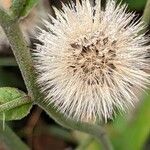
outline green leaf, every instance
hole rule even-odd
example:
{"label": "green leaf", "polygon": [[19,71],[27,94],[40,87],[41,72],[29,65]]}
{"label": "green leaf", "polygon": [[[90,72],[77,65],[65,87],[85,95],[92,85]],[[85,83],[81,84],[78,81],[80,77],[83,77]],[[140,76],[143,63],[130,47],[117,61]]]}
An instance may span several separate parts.
{"label": "green leaf", "polygon": [[128,4],[130,9],[135,10],[140,10],[144,9],[144,7],[146,3],[147,0],[126,0],[126,1]]}
{"label": "green leaf", "polygon": [[3,119],[3,114],[5,114],[5,119],[7,121],[10,120],[16,120],[21,119],[27,115],[29,113],[32,106],[32,103],[28,96],[23,92],[17,89],[13,88],[6,87],[4,88],[0,88],[0,120],[3,120],[4,118]]}
{"label": "green leaf", "polygon": [[1,67],[7,66],[5,67],[10,66],[16,67],[17,66],[18,66],[16,62],[15,58],[11,57],[0,57],[0,67],[3,66]]}
{"label": "green leaf", "polygon": [[148,0],[117,0],[118,2],[122,2],[122,1],[128,4],[128,8],[131,10],[138,10],[139,11],[143,10],[147,1]]}
{"label": "green leaf", "polygon": [[87,150],[102,150],[102,148],[99,142],[94,139],[93,140],[86,149]]}
{"label": "green leaf", "polygon": [[89,135],[81,132],[75,131],[74,130],[73,134],[77,141],[78,141],[78,145],[77,150],[102,150],[102,146],[101,143],[100,143],[95,139]]}
{"label": "green leaf", "polygon": [[77,148],[77,150],[102,150],[102,148],[99,142],[95,139],[89,136],[87,137],[89,138],[84,139],[79,145]]}
{"label": "green leaf", "polygon": [[20,17],[22,12],[25,8],[27,3],[27,0],[13,0],[12,3],[11,9],[15,18],[19,18]]}
{"label": "green leaf", "polygon": [[2,150],[3,148],[2,149],[3,145],[2,147],[3,144],[5,148],[5,150],[21,150],[19,149],[24,150],[29,150],[28,146],[24,143],[22,141],[10,127],[6,124],[5,125],[5,130],[3,130],[3,124],[0,120],[0,149]]}
{"label": "green leaf", "polygon": [[21,16],[22,15],[23,16],[27,16],[34,6],[38,4],[37,3],[40,1],[38,0],[27,0],[26,5],[26,6],[22,12]]}
{"label": "green leaf", "polygon": [[[116,134],[116,136],[112,137],[113,143],[114,141],[115,149],[118,150],[140,150],[143,148],[146,141],[149,135],[150,131],[150,91],[145,95],[143,99],[143,101],[136,111],[133,115],[132,119],[130,121],[126,122],[124,128],[123,128],[120,130],[119,131],[119,135]],[[118,129],[115,125],[114,127],[116,129]],[[119,122],[122,124],[122,121]],[[124,146],[125,145],[127,146]]]}
{"label": "green leaf", "polygon": [[27,16],[32,9],[38,2],[40,0],[13,0],[12,9],[14,16],[18,17],[22,17]]}

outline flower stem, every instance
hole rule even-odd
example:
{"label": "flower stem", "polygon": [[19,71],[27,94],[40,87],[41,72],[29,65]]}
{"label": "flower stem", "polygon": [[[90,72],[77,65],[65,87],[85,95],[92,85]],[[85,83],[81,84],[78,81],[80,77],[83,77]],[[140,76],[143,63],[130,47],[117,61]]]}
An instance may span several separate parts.
{"label": "flower stem", "polygon": [[52,105],[47,105],[49,104],[43,102],[39,100],[37,103],[37,104],[47,112],[51,118],[52,118],[58,123],[64,127],[70,129],[76,130],[87,133],[100,140],[101,144],[103,145],[103,149],[106,150],[111,150],[113,149],[109,140],[107,136],[107,135],[104,130],[101,126],[92,124],[74,121],[74,120],[64,117],[65,116],[55,110]]}
{"label": "flower stem", "polygon": [[145,23],[149,24],[150,22],[150,0],[147,0],[147,5],[146,3],[145,9],[143,15],[143,19],[142,19]]}
{"label": "flower stem", "polygon": [[86,123],[78,122],[75,121],[67,118],[62,114],[55,109],[53,105],[49,105],[43,101],[43,96],[40,96],[40,91],[38,88],[36,84],[36,75],[32,60],[30,53],[30,49],[27,47],[22,35],[21,31],[20,31],[18,23],[14,21],[11,17],[7,15],[4,11],[0,10],[0,23],[4,30],[7,36],[18,64],[19,66],[29,94],[36,104],[42,108],[58,123],[63,126],[67,128],[81,131],[92,135],[100,140],[104,148],[104,150],[112,150],[112,147],[107,136],[102,128],[102,127],[95,125]]}
{"label": "flower stem", "polygon": [[0,10],[0,23],[4,30],[6,34],[12,49],[15,56],[17,62],[21,71],[23,78],[25,81],[26,86],[30,96],[34,99],[34,95],[36,95],[36,88],[37,90],[35,83],[35,75],[33,71],[34,70],[32,61],[30,53],[30,49],[27,46],[24,40],[23,41],[23,36],[19,28],[19,27],[18,23],[11,18],[7,13],[2,10]]}

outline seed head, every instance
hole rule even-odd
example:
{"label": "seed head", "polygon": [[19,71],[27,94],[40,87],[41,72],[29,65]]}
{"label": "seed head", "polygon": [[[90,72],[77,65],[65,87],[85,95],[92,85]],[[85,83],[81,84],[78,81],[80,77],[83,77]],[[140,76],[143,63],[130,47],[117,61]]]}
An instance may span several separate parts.
{"label": "seed head", "polygon": [[103,11],[99,0],[96,0],[96,4],[93,8],[90,4],[89,0],[82,0],[81,4],[76,0],[76,4],[70,3],[69,7],[63,3],[62,11],[58,11],[55,7],[56,19],[50,16],[52,23],[44,20],[46,30],[40,29],[40,33],[37,37],[42,43],[42,45],[37,45],[37,49],[34,54],[36,62],[36,68],[39,73],[38,82],[45,94],[48,103],[53,103],[58,110],[68,117],[83,121],[94,121],[97,119],[105,119],[112,118],[115,109],[127,110],[131,106],[133,106],[136,100],[136,95],[132,88],[138,89],[145,88],[145,85],[149,82],[148,78],[149,76],[144,70],[148,68],[148,64],[146,58],[147,52],[150,46],[147,46],[148,38],[143,34],[139,34],[145,27],[142,21],[138,20],[135,13],[126,12],[127,6],[119,4],[118,7],[114,0],[107,0],[106,6]]}

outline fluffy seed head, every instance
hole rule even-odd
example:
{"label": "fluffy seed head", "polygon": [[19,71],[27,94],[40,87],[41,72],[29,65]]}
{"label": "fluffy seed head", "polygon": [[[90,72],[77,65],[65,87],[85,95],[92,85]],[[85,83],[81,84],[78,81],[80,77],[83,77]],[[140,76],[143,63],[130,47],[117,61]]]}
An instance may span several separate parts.
{"label": "fluffy seed head", "polygon": [[112,118],[115,108],[123,110],[133,105],[136,99],[136,95],[133,91],[133,86],[136,89],[142,88],[143,89],[148,82],[148,75],[144,70],[148,67],[146,57],[149,46],[147,46],[148,40],[144,34],[138,34],[145,28],[142,22],[136,18],[134,13],[126,13],[127,5],[120,5],[116,6],[115,0],[108,0],[105,9],[101,8],[100,0],[96,0],[96,4],[93,8],[90,4],[89,0],[82,0],[82,5],[76,0],[76,4],[70,3],[69,7],[63,4],[62,12],[55,8],[56,19],[50,16],[52,23],[45,21],[44,22],[46,30],[40,29],[40,33],[37,38],[42,42],[42,45],[37,45],[37,49],[34,54],[36,62],[36,67],[39,73],[38,82],[42,89],[46,95],[46,99],[49,103],[53,103],[59,111],[63,113],[68,117],[83,121],[93,121],[104,118],[105,120]]}

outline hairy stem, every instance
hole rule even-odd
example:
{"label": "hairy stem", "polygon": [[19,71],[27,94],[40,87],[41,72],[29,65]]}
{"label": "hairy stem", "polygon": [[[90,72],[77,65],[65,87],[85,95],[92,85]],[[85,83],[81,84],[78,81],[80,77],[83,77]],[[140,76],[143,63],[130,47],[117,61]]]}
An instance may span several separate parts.
{"label": "hairy stem", "polygon": [[70,129],[76,130],[87,133],[100,140],[100,141],[103,146],[104,150],[111,150],[113,149],[109,140],[107,136],[107,135],[102,127],[97,125],[86,123],[74,121],[74,120],[64,117],[65,116],[55,110],[52,105],[48,105],[48,104],[41,101],[39,101],[37,102],[39,106],[45,110],[49,115],[52,118],[58,123],[64,127]]}
{"label": "hairy stem", "polygon": [[145,9],[143,15],[143,19],[142,19],[145,23],[149,24],[150,22],[150,0],[147,0],[147,5],[146,3]]}
{"label": "hairy stem", "polygon": [[4,123],[0,122],[0,146],[3,147],[4,145],[4,149],[11,150],[18,150],[16,149],[20,150],[18,149],[25,150],[29,150],[29,149],[18,137],[5,123],[5,130],[3,130],[3,124]]}
{"label": "hairy stem", "polygon": [[78,122],[75,121],[67,118],[62,114],[56,110],[52,104],[50,105],[46,104],[43,100],[43,96],[39,97],[40,93],[40,92],[36,84],[36,75],[35,70],[33,66],[33,64],[30,53],[30,49],[27,47],[22,35],[21,31],[20,31],[18,23],[13,21],[14,20],[3,11],[1,9],[0,14],[0,23],[4,30],[7,36],[10,43],[20,69],[24,79],[29,94],[36,104],[42,108],[58,123],[63,126],[67,128],[81,131],[92,135],[100,140],[104,148],[104,150],[112,150],[112,147],[102,127],[95,125],[86,123]]}
{"label": "hairy stem", "polygon": [[28,96],[24,96],[26,97],[21,97],[11,101],[4,104],[1,104],[0,107],[0,113],[6,111],[16,108],[16,107],[24,105],[32,102],[31,99],[30,100]]}
{"label": "hairy stem", "polygon": [[30,53],[30,49],[27,46],[27,45],[23,39],[23,36],[19,28],[19,27],[18,23],[13,20],[9,15],[2,10],[0,10],[0,23],[4,30],[6,34],[12,49],[15,56],[17,62],[21,71],[23,78],[25,81],[26,86],[30,96],[31,96],[33,100],[35,94],[36,96],[37,94],[35,80],[35,73],[32,71],[34,70],[32,61]]}

